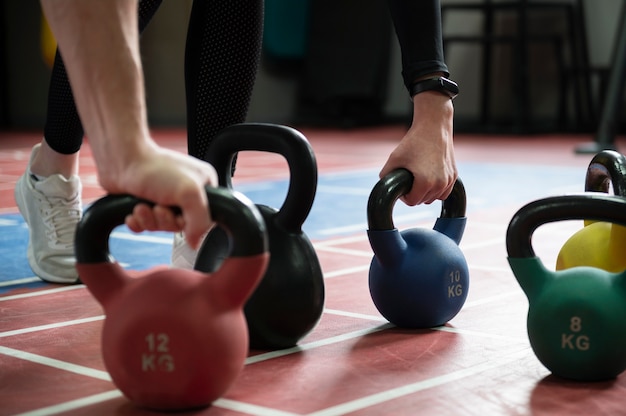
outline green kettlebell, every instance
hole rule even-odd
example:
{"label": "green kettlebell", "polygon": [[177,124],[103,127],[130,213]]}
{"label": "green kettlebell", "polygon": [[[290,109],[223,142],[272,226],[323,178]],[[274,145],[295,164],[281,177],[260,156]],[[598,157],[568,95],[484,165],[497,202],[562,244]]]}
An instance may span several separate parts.
{"label": "green kettlebell", "polygon": [[559,271],[549,271],[535,254],[531,242],[533,232],[541,225],[549,222],[586,219],[618,223],[626,226],[626,198],[594,193],[544,198],[530,203],[521,208],[512,218],[506,234],[506,243],[510,267],[529,301],[527,328],[531,347],[540,362],[555,375],[568,379],[583,381],[607,380],[615,377],[626,369],[626,287],[626,272],[614,273],[593,267],[581,266]]}
{"label": "green kettlebell", "polygon": [[[578,266],[588,266],[600,268],[612,272],[618,272],[626,269],[626,227],[608,222],[591,221],[587,219],[584,223],[584,227],[569,238],[558,253],[555,269],[560,270]],[[588,166],[585,183],[585,191],[592,192],[601,192],[608,193],[609,185],[613,184],[613,193],[617,195],[626,196],[626,157],[616,151],[606,150],[595,155]]]}

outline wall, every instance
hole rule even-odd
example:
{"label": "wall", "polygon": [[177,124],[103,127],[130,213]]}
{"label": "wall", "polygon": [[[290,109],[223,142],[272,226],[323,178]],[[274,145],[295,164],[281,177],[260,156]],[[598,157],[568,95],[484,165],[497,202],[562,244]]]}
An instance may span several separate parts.
{"label": "wall", "polygon": [[[5,62],[8,78],[4,80],[7,91],[8,113],[11,128],[41,128],[45,119],[45,110],[49,72],[41,57],[39,46],[39,9],[37,0],[3,0],[6,41]],[[187,19],[192,0],[164,0],[161,8],[142,37],[142,51],[146,74],[146,86],[150,118],[152,125],[175,126],[184,125],[185,115],[183,61]],[[275,73],[262,64],[255,88],[249,114],[249,120],[288,123],[294,115],[297,86],[297,76],[293,73]],[[614,32],[622,0],[586,0],[588,32],[592,64],[605,67],[610,60]],[[447,50],[447,61],[454,78],[462,86],[462,93],[455,102],[457,117],[476,117],[477,111],[479,69],[476,49],[458,47]],[[392,118],[408,117],[410,106],[401,80],[399,49],[392,36],[388,92],[385,110]],[[465,15],[458,15],[447,20],[443,30],[447,33],[474,33],[480,26],[480,18]],[[498,108],[505,112],[510,110],[510,90],[506,76],[498,80],[501,85]],[[540,111],[549,115],[553,106],[554,96],[540,97],[534,104]]]}

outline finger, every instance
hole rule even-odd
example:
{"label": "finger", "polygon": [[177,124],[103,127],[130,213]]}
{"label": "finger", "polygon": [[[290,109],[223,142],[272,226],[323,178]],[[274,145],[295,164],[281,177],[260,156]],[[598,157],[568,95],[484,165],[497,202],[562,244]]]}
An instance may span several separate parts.
{"label": "finger", "polygon": [[181,206],[183,213],[184,226],[183,231],[188,244],[195,249],[198,247],[204,234],[209,230],[213,223],[210,213],[205,193],[197,196],[198,199],[196,203],[190,202],[185,206]]}
{"label": "finger", "polygon": [[154,218],[156,222],[156,229],[163,231],[180,231],[183,227],[181,221],[178,220],[177,216],[172,209],[158,205],[153,208],[153,212]]}
{"label": "finger", "polygon": [[128,215],[125,219],[125,224],[134,232],[141,232],[147,230],[154,230],[156,222],[155,221],[151,209],[148,205],[144,204],[137,204],[134,208],[131,214]]}

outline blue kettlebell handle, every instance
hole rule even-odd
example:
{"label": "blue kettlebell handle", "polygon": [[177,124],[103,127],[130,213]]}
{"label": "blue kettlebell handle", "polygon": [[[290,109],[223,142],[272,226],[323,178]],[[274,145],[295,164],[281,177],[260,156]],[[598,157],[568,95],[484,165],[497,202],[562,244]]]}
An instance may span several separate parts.
{"label": "blue kettlebell handle", "polygon": [[[367,214],[369,230],[374,231],[394,230],[395,226],[393,222],[392,212],[396,201],[403,195],[409,192],[413,184],[414,179],[412,173],[406,169],[401,168],[391,172],[379,180],[372,190],[368,201]],[[451,193],[442,203],[441,213],[433,229],[444,234],[459,243],[464,230],[466,209],[466,194],[464,186],[460,178],[457,178]]]}
{"label": "blue kettlebell handle", "polygon": [[603,150],[595,155],[590,162],[587,171],[585,182],[585,192],[601,192],[608,193],[609,186],[608,181],[609,177],[613,187],[613,192],[615,195],[626,196],[626,157],[620,153],[612,150]]}

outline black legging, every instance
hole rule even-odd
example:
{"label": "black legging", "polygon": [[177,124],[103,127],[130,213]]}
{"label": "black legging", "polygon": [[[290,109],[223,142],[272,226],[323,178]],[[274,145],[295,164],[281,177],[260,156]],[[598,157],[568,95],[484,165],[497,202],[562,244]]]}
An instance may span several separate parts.
{"label": "black legging", "polygon": [[[259,62],[263,27],[263,0],[232,0],[226,1],[204,0],[194,0],[188,27],[185,60],[185,75],[187,106],[188,150],[190,155],[202,158],[212,138],[221,130],[229,125],[245,121]],[[51,77],[48,98],[47,116],[44,132],[45,140],[52,149],[63,154],[75,154],[82,145],[84,133],[61,56],[57,51]],[[139,31],[143,31],[161,4],[161,0],[139,0]]]}

